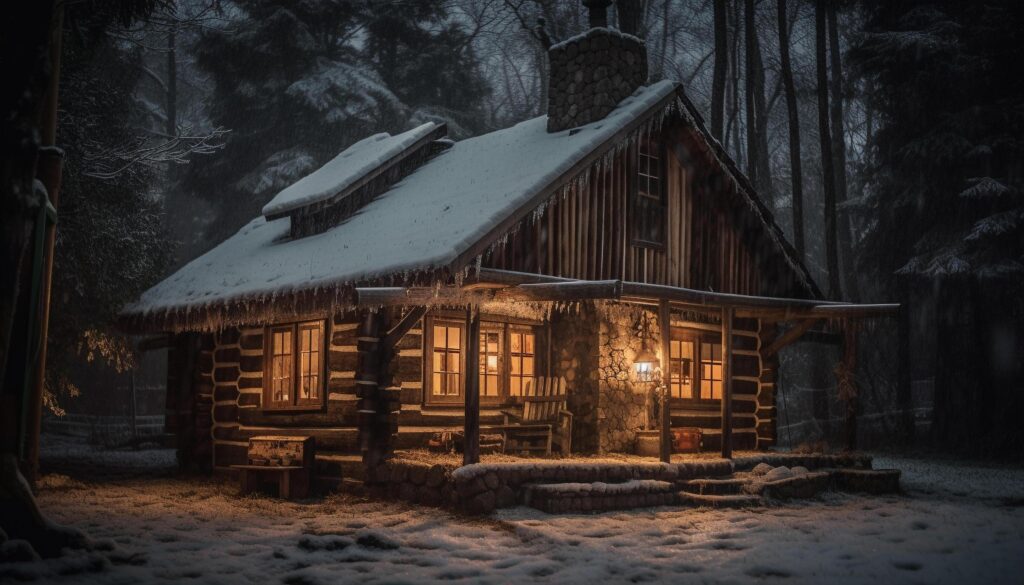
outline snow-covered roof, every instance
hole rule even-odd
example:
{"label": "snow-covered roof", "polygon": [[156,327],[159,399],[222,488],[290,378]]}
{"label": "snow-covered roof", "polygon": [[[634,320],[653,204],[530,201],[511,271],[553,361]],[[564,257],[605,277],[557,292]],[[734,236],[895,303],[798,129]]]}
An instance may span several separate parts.
{"label": "snow-covered roof", "polygon": [[343,192],[364,177],[432,133],[439,125],[433,122],[429,122],[395,136],[385,133],[375,134],[353,144],[320,168],[281,191],[263,207],[262,212],[265,216],[274,216],[329,199]]}
{"label": "snow-covered roof", "polygon": [[[533,199],[574,166],[676,91],[676,82],[662,81],[640,89],[604,118],[580,128],[553,133],[546,132],[546,116],[537,117],[502,130],[460,141],[406,177],[344,222],[318,234],[291,240],[289,217],[271,220],[258,216],[232,236],[141,295],[123,313],[143,317],[171,311],[195,311],[221,304],[261,300],[300,291],[323,290],[350,283],[407,272],[417,272],[449,266],[465,251],[485,237],[494,226]],[[293,205],[318,193],[333,192],[336,184],[324,189],[334,161],[281,193],[264,210],[264,214],[284,199]],[[362,141],[360,160],[379,160]],[[384,138],[373,143],[392,145],[392,140]]]}

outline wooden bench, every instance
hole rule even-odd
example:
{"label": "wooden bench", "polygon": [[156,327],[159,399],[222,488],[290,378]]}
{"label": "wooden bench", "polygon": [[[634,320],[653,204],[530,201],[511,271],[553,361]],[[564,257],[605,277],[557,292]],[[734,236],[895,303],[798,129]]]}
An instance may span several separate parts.
{"label": "wooden bench", "polygon": [[315,463],[315,441],[312,437],[296,436],[258,436],[250,438],[247,457],[247,464],[230,466],[239,472],[241,494],[247,494],[256,490],[265,483],[276,483],[279,497],[286,499],[308,497],[312,480],[312,473]]}
{"label": "wooden bench", "polygon": [[550,455],[554,444],[558,445],[560,453],[567,457],[571,451],[571,439],[573,415],[567,408],[567,395],[565,378],[554,378],[538,377],[528,384],[524,392],[522,413],[503,410],[504,418],[504,425],[493,428],[504,433],[502,452],[543,451],[546,455]]}
{"label": "wooden bench", "polygon": [[310,470],[304,467],[296,466],[233,465],[232,467],[240,472],[240,485],[242,494],[247,494],[257,490],[262,484],[266,483],[269,475],[272,482],[276,482],[278,487],[278,496],[284,499],[305,498],[309,496]]}

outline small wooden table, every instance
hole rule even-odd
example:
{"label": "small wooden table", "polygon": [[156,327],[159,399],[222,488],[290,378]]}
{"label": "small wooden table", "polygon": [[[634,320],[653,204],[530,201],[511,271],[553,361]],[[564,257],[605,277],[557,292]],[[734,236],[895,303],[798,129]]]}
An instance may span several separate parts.
{"label": "small wooden table", "polygon": [[309,497],[310,471],[307,467],[297,466],[241,465],[233,465],[232,468],[239,470],[240,478],[241,494],[247,494],[256,490],[266,477],[272,475],[278,486],[279,497],[286,499]]}

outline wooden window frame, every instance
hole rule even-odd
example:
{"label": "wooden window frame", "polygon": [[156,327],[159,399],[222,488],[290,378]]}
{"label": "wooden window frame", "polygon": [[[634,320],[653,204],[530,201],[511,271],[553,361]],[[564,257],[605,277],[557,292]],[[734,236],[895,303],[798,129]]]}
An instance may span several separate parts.
{"label": "wooden window frame", "polygon": [[651,241],[643,238],[638,234],[637,218],[640,198],[648,199],[654,201],[654,197],[640,194],[639,182],[642,141],[637,141],[633,154],[630,158],[631,168],[629,219],[630,238],[632,246],[659,250],[663,250],[667,247],[668,233],[667,164],[667,148],[659,136],[651,136],[644,139],[649,143],[655,145],[658,159],[659,203],[661,207],[662,235],[662,242]]}
{"label": "wooden window frame", "polygon": [[[694,357],[691,367],[691,381],[693,392],[693,398],[671,397],[671,403],[680,405],[699,406],[717,406],[721,404],[721,398],[701,398],[700,382],[702,378],[701,371],[701,348],[704,343],[721,345],[721,334],[701,330],[678,327],[671,327],[671,340],[694,342]],[[724,393],[725,380],[722,380]]]}
{"label": "wooden window frame", "polygon": [[[423,394],[422,405],[427,406],[451,406],[464,404],[465,395],[466,367],[467,334],[464,314],[446,311],[424,317],[423,356]],[[501,406],[515,404],[522,401],[522,396],[510,396],[511,366],[511,332],[515,331],[532,333],[534,337],[534,378],[541,375],[540,348],[541,336],[539,332],[542,324],[524,320],[504,317],[496,315],[481,314],[481,333],[488,331],[500,331],[499,350],[499,392],[497,396],[485,396],[481,387],[480,401],[482,405],[493,406]],[[462,391],[455,397],[435,395],[433,391],[433,330],[435,324],[459,327],[463,332],[463,342],[460,354],[460,370],[462,374]]]}
{"label": "wooden window frame", "polygon": [[[266,326],[264,330],[264,343],[263,354],[264,358],[262,403],[261,411],[268,412],[322,411],[327,403],[328,383],[328,361],[329,357],[328,344],[330,333],[328,319],[319,320],[301,321]],[[299,333],[302,329],[314,324],[319,325],[321,337],[319,346],[318,391],[318,399],[300,399],[299,394],[301,379],[301,349]],[[291,334],[292,375],[290,379],[290,399],[286,402],[272,400],[273,347],[273,333],[288,330]]]}
{"label": "wooden window frame", "polygon": [[[441,405],[448,405],[463,404],[465,396],[466,362],[466,353],[468,337],[466,323],[455,318],[444,317],[427,318],[424,334],[424,385],[424,399],[425,403]],[[433,391],[433,381],[434,329],[436,325],[459,328],[461,339],[459,355],[461,387],[459,394],[455,395],[435,395]]]}

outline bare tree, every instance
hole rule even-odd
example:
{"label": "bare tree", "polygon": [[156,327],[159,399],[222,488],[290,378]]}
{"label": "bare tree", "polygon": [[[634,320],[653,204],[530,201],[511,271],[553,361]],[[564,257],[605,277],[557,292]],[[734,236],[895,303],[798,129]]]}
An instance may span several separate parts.
{"label": "bare tree", "polygon": [[827,13],[831,77],[830,89],[831,93],[830,113],[836,186],[837,215],[837,236],[845,286],[845,293],[848,300],[855,301],[860,297],[857,283],[852,246],[851,224],[848,212],[843,204],[848,199],[847,178],[847,161],[845,140],[843,90],[844,79],[837,23],[836,6],[835,0],[828,0]]}
{"label": "bare tree", "polygon": [[756,6],[754,0],[746,0],[744,13],[745,23],[745,59],[746,79],[745,86],[747,121],[747,151],[748,155],[747,168],[751,181],[769,208],[774,208],[774,198],[772,194],[772,184],[768,162],[767,115],[764,93],[764,71],[757,31]]}
{"label": "bare tree", "polygon": [[805,254],[803,215],[803,194],[799,112],[790,54],[790,35],[786,0],[777,0],[779,42],[781,65],[781,75],[784,85],[787,108],[789,133],[789,148],[791,172],[792,213],[794,244],[802,259]]}
{"label": "bare tree", "polygon": [[828,296],[833,299],[841,297],[837,248],[835,175],[829,117],[829,104],[827,64],[827,22],[825,0],[817,0],[815,7],[816,59],[818,118],[823,190],[826,250],[826,261],[828,281]]}
{"label": "bare tree", "polygon": [[715,43],[713,79],[711,105],[711,132],[716,139],[723,140],[725,87],[729,56],[727,32],[727,18],[725,2],[721,1],[713,1],[714,11],[714,37]]}

